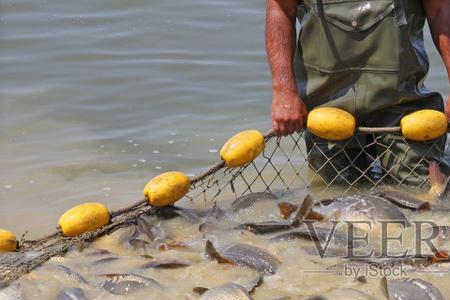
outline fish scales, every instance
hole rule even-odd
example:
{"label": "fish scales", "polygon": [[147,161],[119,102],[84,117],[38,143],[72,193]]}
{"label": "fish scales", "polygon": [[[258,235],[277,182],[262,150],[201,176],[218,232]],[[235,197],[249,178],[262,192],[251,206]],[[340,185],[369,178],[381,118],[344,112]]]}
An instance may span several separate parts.
{"label": "fish scales", "polygon": [[58,294],[57,299],[58,300],[88,300],[84,294],[83,290],[79,288],[68,288],[63,290]]}
{"label": "fish scales", "polygon": [[127,295],[131,293],[135,292],[140,289],[151,286],[157,288],[163,288],[156,280],[146,277],[134,274],[108,274],[102,276],[107,277],[101,285],[104,289],[113,294],[118,295]]}
{"label": "fish scales", "polygon": [[412,300],[444,300],[445,298],[437,288],[430,283],[421,279],[416,279],[406,278],[408,279],[403,279],[387,280],[387,290],[390,300],[405,300],[403,299]]}
{"label": "fish scales", "polygon": [[51,271],[56,272],[65,276],[63,277],[68,281],[80,284],[88,285],[88,283],[86,279],[82,276],[68,267],[61,265],[49,265],[45,266]]}
{"label": "fish scales", "polygon": [[278,268],[281,263],[278,259],[273,256],[260,248],[249,245],[241,244],[235,244],[226,248],[223,252],[223,256],[238,264],[247,266],[253,269],[271,274],[275,274]]}
{"label": "fish scales", "polygon": [[0,288],[0,300],[23,300],[25,299],[24,295],[22,291],[18,286],[14,285],[10,285],[3,288]]}
{"label": "fish scales", "polygon": [[231,283],[227,283],[220,286],[211,289],[205,292],[200,298],[200,300],[254,300],[245,288],[237,284]]}
{"label": "fish scales", "polygon": [[232,203],[230,207],[230,210],[234,212],[250,207],[256,203],[258,201],[272,200],[276,200],[278,198],[277,197],[270,193],[266,192],[255,192],[238,198],[234,201]]}

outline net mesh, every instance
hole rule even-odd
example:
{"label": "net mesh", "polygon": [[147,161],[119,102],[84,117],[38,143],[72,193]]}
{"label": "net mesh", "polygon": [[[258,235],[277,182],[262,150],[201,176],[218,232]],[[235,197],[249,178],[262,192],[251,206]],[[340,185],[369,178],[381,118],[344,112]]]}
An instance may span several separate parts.
{"label": "net mesh", "polygon": [[[281,138],[275,137],[270,133],[266,135],[266,146],[261,155],[248,165],[237,168],[227,168],[223,162],[219,162],[203,173],[191,179],[191,189],[185,197],[192,201],[204,201],[208,203],[252,193],[265,191],[280,195],[297,190],[311,189],[316,197],[328,195],[333,186],[333,195],[363,192],[385,184],[408,187],[416,190],[429,188],[428,176],[428,165],[432,161],[446,169],[448,146],[445,148],[445,138],[429,142],[410,142],[398,134],[398,128],[384,129],[360,128],[358,133],[348,140],[332,143],[314,137],[306,131]],[[76,237],[65,237],[59,231],[37,240],[27,240],[23,237],[16,252],[0,255],[0,287],[8,284],[52,257],[63,253],[71,247],[87,242],[121,227],[126,226],[140,215],[155,213],[156,208],[150,207],[144,199],[128,207],[111,212],[112,219],[110,224],[92,232],[88,232]]]}

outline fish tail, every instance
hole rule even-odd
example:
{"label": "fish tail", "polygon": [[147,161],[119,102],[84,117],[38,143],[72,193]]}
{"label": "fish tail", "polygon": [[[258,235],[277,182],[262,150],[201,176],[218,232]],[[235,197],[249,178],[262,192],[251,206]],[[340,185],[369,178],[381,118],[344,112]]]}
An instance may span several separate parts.
{"label": "fish tail", "polygon": [[429,164],[429,177],[430,183],[431,185],[440,184],[442,185],[445,181],[446,177],[441,171],[437,162],[435,161],[431,161]]}
{"label": "fish tail", "polygon": [[437,162],[433,161],[431,161],[429,165],[429,181],[431,189],[430,190],[430,194],[437,196],[438,196],[442,193],[445,181],[446,181],[446,177],[441,171]]}

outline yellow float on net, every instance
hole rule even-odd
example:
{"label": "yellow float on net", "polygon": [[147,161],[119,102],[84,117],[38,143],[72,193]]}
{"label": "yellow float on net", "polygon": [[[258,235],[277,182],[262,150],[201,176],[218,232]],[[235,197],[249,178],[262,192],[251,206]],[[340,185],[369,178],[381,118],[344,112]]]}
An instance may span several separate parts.
{"label": "yellow float on net", "polygon": [[226,142],[220,151],[220,155],[222,159],[228,167],[239,167],[247,164],[252,161],[261,153],[265,146],[265,138],[259,131],[255,130],[246,130],[235,135]]}
{"label": "yellow float on net", "polygon": [[400,124],[403,136],[408,139],[416,141],[426,141],[435,139],[443,135],[447,132],[448,124],[447,118],[442,112],[435,110],[428,109],[424,109],[411,113],[407,115],[402,118]]}
{"label": "yellow float on net", "polygon": [[64,235],[71,237],[79,235],[83,233],[95,230],[103,226],[108,224],[110,220],[110,214],[107,208],[103,204],[99,203],[85,203],[74,207],[64,213],[60,218],[58,223]]}
{"label": "yellow float on net", "polygon": [[5,252],[12,251],[16,250],[17,246],[17,240],[15,235],[11,232],[6,230],[0,229],[0,253]]}
{"label": "yellow float on net", "polygon": [[155,177],[147,183],[144,189],[144,195],[149,201],[150,205],[155,206],[167,206],[172,204],[179,200],[189,191],[190,185],[190,181],[187,175],[181,172],[167,172]]}
{"label": "yellow float on net", "polygon": [[308,114],[307,123],[307,129],[316,136],[329,140],[343,140],[349,138],[354,134],[356,123],[355,118],[349,113],[341,109],[330,107],[323,107],[314,109]]}

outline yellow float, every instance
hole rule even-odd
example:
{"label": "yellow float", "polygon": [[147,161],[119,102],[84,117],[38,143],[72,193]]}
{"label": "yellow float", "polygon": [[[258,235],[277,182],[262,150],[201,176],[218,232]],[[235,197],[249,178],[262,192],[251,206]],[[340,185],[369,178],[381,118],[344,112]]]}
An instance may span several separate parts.
{"label": "yellow float", "polygon": [[144,189],[144,195],[149,201],[150,205],[155,206],[167,206],[172,204],[179,200],[189,191],[190,185],[190,181],[187,175],[181,172],[168,172],[160,175],[154,178],[148,182]]}
{"label": "yellow float", "polygon": [[411,113],[407,115],[402,118],[400,124],[403,136],[408,139],[416,141],[426,141],[435,139],[443,135],[447,132],[448,122],[445,114],[439,111],[435,110],[428,109],[424,109]]}
{"label": "yellow float", "polygon": [[354,134],[356,123],[355,118],[349,113],[341,109],[330,107],[323,107],[314,109],[308,114],[307,123],[307,129],[316,136],[329,140],[343,140],[349,138]]}
{"label": "yellow float", "polygon": [[11,232],[7,230],[1,229],[0,230],[0,253],[5,252],[12,251],[16,250],[17,246],[17,240],[15,235]]}
{"label": "yellow float", "polygon": [[83,233],[95,230],[103,226],[108,224],[110,220],[110,214],[107,208],[103,204],[99,203],[85,203],[74,207],[69,210],[62,215],[59,220],[59,225],[64,235],[71,237],[79,235]]}
{"label": "yellow float", "polygon": [[226,142],[222,148],[220,152],[221,159],[223,160],[228,167],[239,167],[247,164],[252,161],[261,153],[265,146],[265,138],[259,131],[255,130],[246,130],[235,135]]}

